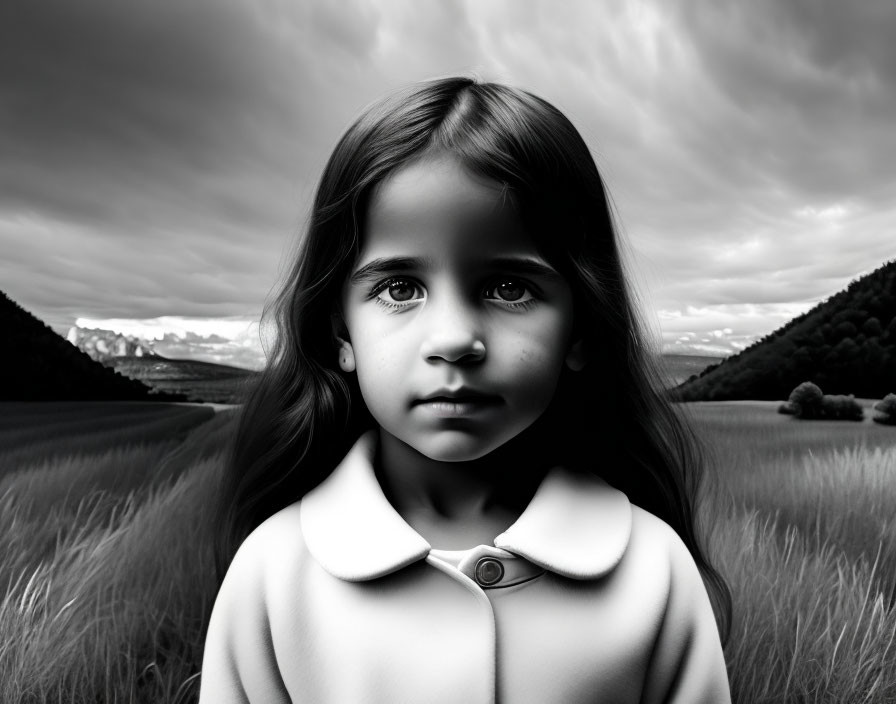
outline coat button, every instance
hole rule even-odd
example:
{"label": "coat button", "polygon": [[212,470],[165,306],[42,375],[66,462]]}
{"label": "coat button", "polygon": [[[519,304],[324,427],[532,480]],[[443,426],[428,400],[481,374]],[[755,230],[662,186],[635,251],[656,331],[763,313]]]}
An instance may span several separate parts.
{"label": "coat button", "polygon": [[502,563],[496,559],[488,557],[483,557],[477,562],[474,573],[477,581],[480,586],[490,586],[499,582],[502,578],[504,574],[504,568]]}

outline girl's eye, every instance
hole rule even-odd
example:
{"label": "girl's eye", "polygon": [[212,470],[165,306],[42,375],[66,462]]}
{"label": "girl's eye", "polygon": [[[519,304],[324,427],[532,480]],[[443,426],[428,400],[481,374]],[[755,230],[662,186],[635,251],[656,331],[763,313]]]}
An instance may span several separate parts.
{"label": "girl's eye", "polygon": [[527,286],[520,282],[512,280],[504,280],[486,289],[486,297],[501,301],[505,303],[524,304],[534,300],[531,292]]}
{"label": "girl's eye", "polygon": [[406,304],[422,298],[422,294],[419,285],[409,280],[403,279],[391,279],[383,284],[376,293],[377,301],[387,305]]}

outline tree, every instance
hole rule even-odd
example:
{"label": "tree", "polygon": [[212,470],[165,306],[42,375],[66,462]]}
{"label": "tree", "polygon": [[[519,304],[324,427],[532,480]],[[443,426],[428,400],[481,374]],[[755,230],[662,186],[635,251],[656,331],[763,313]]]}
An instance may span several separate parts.
{"label": "tree", "polygon": [[849,321],[842,321],[835,326],[833,330],[833,336],[835,340],[841,340],[853,338],[857,335],[858,330],[855,324]]}
{"label": "tree", "polygon": [[896,340],[896,314],[890,321],[886,329],[885,333],[886,337],[892,340]]}
{"label": "tree", "polygon": [[878,318],[874,317],[869,317],[862,326],[862,332],[869,337],[877,337],[881,335],[883,331],[881,324]]}

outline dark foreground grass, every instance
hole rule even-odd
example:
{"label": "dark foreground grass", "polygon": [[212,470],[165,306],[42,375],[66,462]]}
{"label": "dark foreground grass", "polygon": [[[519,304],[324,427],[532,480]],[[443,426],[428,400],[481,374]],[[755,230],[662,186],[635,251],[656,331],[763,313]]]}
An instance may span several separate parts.
{"label": "dark foreground grass", "polygon": [[[166,437],[150,419],[148,436],[141,437],[130,427],[105,438],[106,446],[91,445],[69,454],[19,454],[16,470],[0,479],[0,702],[191,702],[198,692],[203,639],[215,593],[210,550],[210,507],[223,461],[221,450],[231,431],[234,412],[225,412],[185,429],[175,424]],[[796,425],[767,405],[696,404],[686,407],[713,451],[716,481],[701,512],[712,555],[733,589],[734,627],[726,652],[734,701],[740,704],[799,702],[896,702],[896,616],[888,592],[896,566],[892,512],[896,491],[896,430],[854,423],[840,429],[818,423]],[[53,420],[64,438],[64,422]]]}
{"label": "dark foreground grass", "polygon": [[0,476],[32,466],[37,462],[58,461],[64,462],[67,457],[105,451],[110,448],[152,442],[182,442],[191,429],[211,418],[215,414],[211,408],[184,404],[166,404],[155,402],[79,402],[11,403],[0,403]]}

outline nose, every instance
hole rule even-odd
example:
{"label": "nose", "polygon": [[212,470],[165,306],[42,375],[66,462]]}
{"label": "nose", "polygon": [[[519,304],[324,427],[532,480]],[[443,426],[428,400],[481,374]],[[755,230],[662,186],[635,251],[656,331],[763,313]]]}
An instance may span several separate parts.
{"label": "nose", "polygon": [[486,355],[485,341],[475,315],[459,302],[447,302],[443,305],[431,308],[431,318],[428,332],[421,345],[421,355],[427,362],[474,363],[482,361]]}

